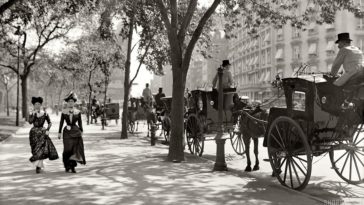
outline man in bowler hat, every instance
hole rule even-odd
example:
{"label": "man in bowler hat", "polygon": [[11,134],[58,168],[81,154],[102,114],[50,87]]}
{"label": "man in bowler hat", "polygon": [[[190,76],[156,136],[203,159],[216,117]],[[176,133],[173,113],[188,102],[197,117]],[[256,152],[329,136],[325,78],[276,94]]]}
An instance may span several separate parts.
{"label": "man in bowler hat", "polygon": [[331,74],[335,76],[338,72],[342,65],[344,70],[345,71],[343,75],[338,78],[333,84],[337,86],[342,86],[346,84],[353,76],[358,75],[364,75],[364,60],[363,53],[360,49],[356,47],[351,45],[351,41],[349,33],[338,33],[338,40],[334,43],[338,44],[339,51],[333,63],[331,70]]}
{"label": "man in bowler hat", "polygon": [[[223,60],[222,66],[223,68],[222,85],[224,90],[225,89],[230,88],[233,84],[233,78],[230,69],[231,65],[229,61],[230,60]],[[216,85],[218,85],[218,73],[217,73],[214,78],[213,81],[213,88],[216,88]]]}

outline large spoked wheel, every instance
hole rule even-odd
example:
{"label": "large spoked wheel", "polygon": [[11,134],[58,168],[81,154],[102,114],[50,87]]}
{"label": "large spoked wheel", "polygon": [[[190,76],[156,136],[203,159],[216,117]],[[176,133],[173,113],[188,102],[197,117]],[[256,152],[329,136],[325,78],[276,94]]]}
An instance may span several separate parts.
{"label": "large spoked wheel", "polygon": [[338,141],[333,147],[335,148],[329,152],[330,159],[332,166],[335,171],[342,179],[350,184],[359,184],[364,182],[364,138],[363,134],[364,132],[362,123],[361,125],[355,126],[349,131],[347,140]]}
{"label": "large spoked wheel", "polygon": [[199,120],[195,114],[190,114],[187,120],[186,127],[186,135],[188,147],[191,153],[192,154],[200,156],[202,156],[204,149],[204,138],[201,124]]}
{"label": "large spoked wheel", "polygon": [[310,179],[312,167],[312,153],[305,134],[298,123],[289,117],[281,116],[274,120],[269,128],[268,135],[268,153],[271,166],[274,174],[282,185],[289,187],[296,190],[301,190],[306,187]]}
{"label": "large spoked wheel", "polygon": [[230,132],[230,140],[233,148],[237,155],[242,155],[246,152],[245,151],[243,140],[243,134],[239,131],[234,129],[234,130]]}

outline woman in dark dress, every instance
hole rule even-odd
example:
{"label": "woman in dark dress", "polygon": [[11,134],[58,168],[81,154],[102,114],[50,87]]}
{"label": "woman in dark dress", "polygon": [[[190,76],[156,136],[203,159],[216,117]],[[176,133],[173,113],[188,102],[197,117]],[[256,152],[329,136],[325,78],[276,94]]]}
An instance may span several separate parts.
{"label": "woman in dark dress", "polygon": [[74,108],[75,103],[77,99],[76,95],[72,92],[64,99],[67,103],[67,108],[63,109],[60,122],[58,138],[60,139],[62,135],[61,135],[64,122],[66,122],[66,125],[63,130],[63,142],[64,146],[63,157],[63,161],[66,172],[72,171],[72,173],[76,173],[75,167],[77,166],[77,163],[86,164],[83,141],[82,137],[83,129],[82,124],[81,113],[78,109]]}
{"label": "woman in dark dress", "polygon": [[[41,110],[41,107],[43,100],[41,97],[32,97],[32,102],[34,109],[30,114],[29,119],[29,123],[34,125],[31,129],[29,135],[30,144],[31,148],[32,156],[30,160],[36,168],[36,173],[40,173],[43,167],[44,169],[43,160],[49,158],[49,160],[53,160],[58,159],[58,155],[55,147],[49,137],[49,130],[52,124],[50,120],[49,116],[46,112]],[[48,125],[45,129],[43,126],[46,120]]]}

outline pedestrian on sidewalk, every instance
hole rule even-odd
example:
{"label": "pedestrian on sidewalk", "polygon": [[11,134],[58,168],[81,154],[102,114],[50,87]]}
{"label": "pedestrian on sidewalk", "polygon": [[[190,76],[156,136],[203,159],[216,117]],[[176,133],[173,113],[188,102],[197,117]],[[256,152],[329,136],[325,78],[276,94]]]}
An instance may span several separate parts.
{"label": "pedestrian on sidewalk", "polygon": [[[42,168],[44,168],[43,160],[48,158],[50,160],[55,160],[59,158],[55,147],[49,137],[49,130],[52,124],[49,116],[45,111],[41,110],[41,108],[43,101],[43,97],[32,97],[33,111],[30,112],[29,121],[30,124],[34,124],[30,131],[29,135],[29,139],[31,148],[32,156],[30,160],[36,168],[36,173],[40,173]],[[48,125],[46,129],[43,127],[46,120]]]}
{"label": "pedestrian on sidewalk", "polygon": [[83,136],[83,130],[82,123],[81,114],[80,110],[76,109],[74,106],[77,99],[76,94],[71,91],[66,97],[63,101],[67,102],[67,107],[62,111],[60,123],[59,130],[58,138],[61,139],[64,121],[67,123],[63,130],[63,143],[64,147],[63,156],[63,161],[66,172],[72,171],[72,173],[76,173],[75,167],[77,166],[77,163],[86,164],[83,141],[82,134]]}

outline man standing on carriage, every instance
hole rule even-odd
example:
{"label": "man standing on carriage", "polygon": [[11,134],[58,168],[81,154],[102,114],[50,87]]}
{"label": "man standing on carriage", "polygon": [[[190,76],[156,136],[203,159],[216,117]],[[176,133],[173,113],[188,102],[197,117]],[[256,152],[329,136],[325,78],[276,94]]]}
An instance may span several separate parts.
{"label": "man standing on carriage", "polygon": [[161,111],[163,107],[163,103],[161,99],[161,98],[166,96],[165,95],[163,92],[163,88],[160,87],[157,94],[155,96],[156,110]]}

